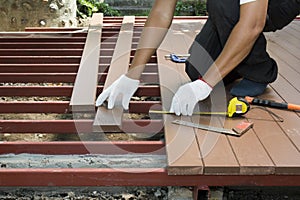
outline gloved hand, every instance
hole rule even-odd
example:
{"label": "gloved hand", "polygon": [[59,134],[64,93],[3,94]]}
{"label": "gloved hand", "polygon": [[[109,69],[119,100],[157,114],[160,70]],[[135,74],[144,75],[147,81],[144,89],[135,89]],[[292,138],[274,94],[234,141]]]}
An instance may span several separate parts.
{"label": "gloved hand", "polygon": [[122,104],[123,108],[127,110],[129,106],[129,102],[132,96],[138,88],[139,82],[141,81],[129,78],[125,75],[121,75],[115,82],[101,93],[98,97],[96,101],[96,105],[97,107],[103,104],[106,99],[108,99],[108,109],[112,109],[114,106],[116,102],[117,98],[121,93],[122,97]]}
{"label": "gloved hand", "polygon": [[180,87],[179,88],[177,92],[175,94],[173,98],[170,110],[170,112],[174,112],[178,117],[181,113],[183,115],[187,115],[191,116],[193,113],[194,108],[197,103],[202,100],[206,99],[210,94],[212,90],[212,87],[204,81],[199,79],[198,80],[188,83]]}

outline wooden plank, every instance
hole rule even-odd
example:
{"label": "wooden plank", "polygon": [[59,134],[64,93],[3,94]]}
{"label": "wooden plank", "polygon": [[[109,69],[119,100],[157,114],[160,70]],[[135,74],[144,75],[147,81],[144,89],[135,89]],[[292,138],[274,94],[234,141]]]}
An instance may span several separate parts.
{"label": "wooden plank", "polygon": [[[299,66],[300,60],[283,49],[277,44],[272,43],[268,45],[268,49],[270,53],[276,60],[279,66],[279,72],[280,74],[278,78],[271,86],[276,92],[270,89],[269,93],[265,94],[266,98],[272,100],[280,102],[284,101],[289,103],[300,104],[299,98],[300,88],[300,70]],[[289,112],[291,111],[275,110],[273,109],[272,111],[279,115],[284,117],[284,122],[279,124],[282,128],[291,141],[296,147],[299,152],[300,146],[299,123],[299,113]],[[297,26],[293,21],[285,30],[290,33],[295,33],[300,31],[300,26]],[[285,37],[281,36],[279,39],[285,41]],[[297,38],[299,44],[300,38],[299,33]]]}
{"label": "wooden plank", "polygon": [[[76,73],[0,73],[0,79],[2,82],[17,83],[73,83],[76,77]],[[142,73],[141,78],[141,83],[158,83],[158,77],[157,73]],[[98,73],[100,83],[105,81],[107,74],[108,73]]]}
{"label": "wooden plank", "polygon": [[299,39],[291,34],[290,33],[285,27],[284,29],[274,32],[273,31],[272,37],[276,37],[278,39],[284,39],[285,42],[294,46],[299,50],[300,50],[300,46]]}
{"label": "wooden plank", "polygon": [[[228,136],[228,138],[240,165],[240,174],[247,175],[254,175],[271,174],[275,174],[275,167],[273,162],[264,148],[259,139],[253,130],[254,129],[250,129],[249,131],[240,137],[236,137]],[[225,120],[224,127],[230,129],[236,126],[243,121],[247,119],[239,118],[228,118]]]}
{"label": "wooden plank", "polygon": [[300,30],[300,20],[295,20],[293,21],[288,25],[291,26],[295,29],[298,30]]}
{"label": "wooden plank", "polygon": [[[292,53],[283,49],[281,46],[275,43],[270,40],[268,44],[267,48],[270,53],[270,54],[277,62],[279,67],[279,71],[280,75],[286,79],[296,90],[300,91],[300,69],[299,67],[300,59],[295,56],[293,56],[293,54],[297,54],[297,51]],[[278,33],[277,36],[276,41],[286,42],[287,40],[287,34],[289,34],[289,30],[285,30]],[[295,36],[293,41],[294,45],[300,44],[300,38],[296,38]],[[286,90],[287,91],[292,92],[293,95],[295,92],[293,88],[292,91]],[[280,34],[284,32],[286,34]],[[275,85],[277,81],[276,80]]]}
{"label": "wooden plank", "polygon": [[99,60],[100,52],[100,47],[103,18],[103,13],[99,13],[93,15],[91,23],[89,27],[86,43],[84,47],[83,54],[81,60],[79,69],[76,78],[70,102],[70,107],[72,111],[91,111],[95,109],[94,105],[96,93],[98,77]]}
{"label": "wooden plank", "polygon": [[[0,92],[1,96],[27,96],[25,97],[34,96],[44,97],[57,96],[67,96],[67,97],[71,96],[72,91],[73,87],[71,86],[1,86],[0,88]],[[157,97],[160,96],[159,87],[160,86],[154,85],[143,86],[139,87],[135,94],[138,96],[153,96]],[[103,86],[98,86],[97,89],[97,94],[98,94],[103,91]]]}
{"label": "wooden plank", "polygon": [[1,49],[17,49],[21,47],[25,49],[32,49],[30,48],[39,49],[44,49],[46,46],[48,50],[49,49],[57,49],[59,48],[64,49],[68,48],[69,49],[81,49],[84,47],[84,43],[82,42],[75,42],[71,43],[63,42],[58,42],[44,43],[40,42],[28,43],[24,42],[18,43],[1,42]]}
{"label": "wooden plank", "polygon": [[[63,114],[70,113],[69,106],[69,101],[20,101],[16,102],[8,101],[0,101],[0,110],[2,114],[5,113],[59,113]],[[159,101],[133,101],[129,103],[131,104],[129,111],[131,113],[144,113],[148,114],[151,107],[156,105],[160,105],[162,103]]]}
{"label": "wooden plank", "polygon": [[[201,28],[201,23],[197,21],[193,22],[177,23],[173,21],[171,28],[157,51],[160,83],[162,102],[162,106],[164,110],[169,110],[172,98],[179,87],[190,80],[184,71],[184,64],[178,64],[165,60],[164,56],[171,53],[186,54],[196,34]],[[167,159],[168,165],[168,174],[173,175],[184,174],[182,175],[195,174],[203,174],[204,166],[194,129],[190,127],[179,126],[172,124],[172,121],[176,119],[182,119],[186,121],[192,121],[191,117],[181,117],[170,115],[163,115],[166,144]],[[174,45],[174,41],[176,41],[176,45]]]}
{"label": "wooden plank", "polygon": [[[93,120],[85,119],[79,120],[0,120],[1,128],[0,133],[14,133],[18,134],[23,133],[28,133],[32,134],[33,133],[70,134],[77,134],[92,133],[92,128]],[[153,137],[153,132],[160,133],[163,126],[163,121],[158,119],[159,120],[123,120],[122,126],[124,127],[124,131],[130,133],[134,133],[139,134],[148,133]],[[113,127],[108,131],[112,133],[115,132],[119,133],[121,132]]]}
{"label": "wooden plank", "polygon": [[277,80],[273,83],[271,84],[272,86],[276,91],[285,101],[286,102],[300,105],[300,100],[299,98],[300,94],[299,90],[298,90],[286,80],[282,76],[278,76]]}
{"label": "wooden plank", "polygon": [[300,56],[298,52],[300,51],[300,48],[297,47],[297,43],[296,45],[291,42],[286,41],[281,39],[279,36],[274,33],[265,33],[267,40],[268,38],[269,43],[270,41],[276,43],[286,50],[287,51],[299,59],[300,59]]}
{"label": "wooden plank", "polygon": [[299,35],[300,27],[299,28],[295,28],[294,25],[291,24],[284,28],[285,32],[286,31],[290,34],[299,39],[300,39],[300,33]]}
{"label": "wooden plank", "polygon": [[[202,154],[202,158],[204,162],[205,168],[203,173],[207,175],[218,174],[239,174],[240,170],[240,166],[228,140],[226,135],[221,134],[203,130],[197,129],[196,134],[199,146]],[[202,124],[217,127],[223,127],[223,126],[219,117],[199,117],[193,116],[193,122],[198,124]]]}
{"label": "wooden plank", "polygon": [[24,49],[18,48],[20,49],[0,49],[0,56],[46,56],[44,55],[51,56],[68,56],[72,55],[73,56],[81,56],[83,51],[80,49]]}
{"label": "wooden plank", "polygon": [[[124,16],[124,17],[120,31],[111,62],[109,69],[108,75],[105,82],[104,89],[108,88],[114,81],[118,79],[121,75],[126,73],[128,69],[130,61],[131,49],[132,42],[133,32],[135,17],[133,16]],[[123,109],[120,105],[110,110],[102,106],[98,107],[93,126],[95,131],[97,132],[105,130],[106,127],[120,127],[122,123]]]}
{"label": "wooden plank", "polygon": [[12,169],[4,168],[0,168],[0,176],[1,178],[0,187],[49,187],[50,182],[52,187],[70,187],[74,186],[79,187],[95,187],[106,186],[104,187],[126,186],[130,187],[137,186],[155,187],[160,186],[198,186],[200,189],[200,186],[243,186],[247,185],[252,186],[299,186],[300,176],[295,176],[283,175],[279,176],[275,175],[271,176],[219,176],[218,175],[212,176],[198,175],[200,176],[169,176],[164,168],[120,168],[47,168],[43,169],[25,168]]}
{"label": "wooden plank", "polygon": [[[295,112],[269,108],[267,109],[270,110],[276,114],[276,115],[281,116],[284,120],[283,122],[279,123],[278,124],[285,133],[289,138],[290,140],[297,149],[299,152],[300,150],[300,129],[299,125],[300,121],[299,114],[298,116]],[[261,97],[263,98],[279,102],[283,102],[285,100],[275,91],[273,90],[275,89],[276,91],[276,87],[273,87],[273,83],[271,88],[275,88],[274,89],[270,89]]]}
{"label": "wooden plank", "polygon": [[91,154],[91,149],[93,154],[102,154],[106,155],[121,154],[127,154],[132,152],[137,153],[151,153],[152,155],[165,154],[164,149],[164,143],[161,141],[60,141],[40,142],[19,141],[15,142],[2,142],[0,146],[0,154],[19,154],[23,153],[51,155],[56,155],[79,154]]}
{"label": "wooden plank", "polygon": [[[163,115],[166,145],[168,170],[168,175],[176,175],[183,174],[181,175],[194,174],[203,174],[203,164],[201,156],[193,128],[180,126],[171,123],[176,119],[180,119],[180,117],[167,115]],[[164,110],[169,110],[172,98],[178,87],[182,84],[189,80],[185,77],[180,77],[181,73],[181,68],[183,68],[183,65],[175,64],[165,60],[164,56],[171,53],[170,51],[166,51],[165,49],[171,50],[170,43],[174,42],[173,38],[170,32],[166,37],[163,43],[157,51],[158,59],[159,72],[161,93],[162,101],[162,105]],[[190,117],[184,117],[182,118],[188,121],[191,121]],[[169,41],[169,44],[166,43]]]}
{"label": "wooden plank", "polygon": [[252,111],[248,113],[247,117],[251,120],[254,124],[253,128],[259,139],[270,156],[275,165],[275,174],[300,174],[300,153],[292,143],[278,124],[267,112],[264,112],[259,109],[252,109]]}
{"label": "wooden plank", "polygon": [[29,38],[25,36],[23,38],[13,37],[9,37],[9,36],[1,38],[1,35],[0,38],[0,43],[3,42],[18,43],[22,42],[29,43],[41,42],[45,43],[58,42],[66,42],[70,43],[77,42],[84,42],[86,37],[66,37],[62,35],[57,35],[59,34],[55,35],[54,35],[46,37],[33,37]]}
{"label": "wooden plank", "polygon": [[[283,48],[279,45],[271,41],[268,41],[267,45],[267,49],[271,56],[277,61],[281,60],[286,63],[291,67],[298,73],[300,73],[300,68],[299,70],[298,64],[300,63],[300,59],[290,53]],[[282,71],[284,69],[278,69]],[[280,63],[279,64],[280,66]]]}
{"label": "wooden plank", "polygon": [[29,64],[31,65],[25,64],[0,64],[0,73],[46,73],[76,73],[78,70],[79,64],[59,64],[55,63],[57,64]]}

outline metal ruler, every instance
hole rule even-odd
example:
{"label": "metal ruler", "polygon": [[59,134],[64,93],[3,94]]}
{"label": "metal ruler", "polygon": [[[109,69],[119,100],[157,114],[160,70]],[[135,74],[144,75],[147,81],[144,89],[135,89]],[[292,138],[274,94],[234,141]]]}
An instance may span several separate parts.
{"label": "metal ruler", "polygon": [[241,136],[242,133],[238,133],[231,129],[227,129],[218,127],[209,126],[201,124],[198,124],[190,122],[179,120],[175,120],[173,121],[172,122],[172,123],[180,125],[189,126],[187,127],[192,127],[205,130],[212,131],[214,132],[226,134],[236,136]]}

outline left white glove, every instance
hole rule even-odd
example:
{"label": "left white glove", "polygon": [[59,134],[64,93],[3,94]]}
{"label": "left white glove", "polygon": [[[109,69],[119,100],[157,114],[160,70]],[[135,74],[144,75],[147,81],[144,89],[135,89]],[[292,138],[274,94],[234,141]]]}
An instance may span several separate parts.
{"label": "left white glove", "polygon": [[169,112],[173,112],[178,116],[182,114],[183,115],[187,115],[191,116],[193,113],[194,108],[197,103],[202,100],[206,99],[210,94],[212,90],[212,87],[202,80],[197,80],[186,84],[180,87],[173,97],[171,107]]}
{"label": "left white glove", "polygon": [[103,104],[106,99],[108,99],[108,109],[112,109],[117,101],[118,101],[117,97],[122,94],[122,105],[124,109],[128,110],[129,104],[129,102],[132,96],[138,88],[139,82],[141,81],[133,79],[132,79],[128,77],[125,75],[121,75],[117,80],[100,94],[96,101],[96,105],[97,107]]}

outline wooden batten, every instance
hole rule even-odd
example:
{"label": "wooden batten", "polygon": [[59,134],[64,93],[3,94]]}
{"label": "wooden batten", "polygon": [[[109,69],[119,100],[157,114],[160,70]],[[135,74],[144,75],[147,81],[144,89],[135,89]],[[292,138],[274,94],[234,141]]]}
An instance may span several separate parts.
{"label": "wooden batten", "polygon": [[98,79],[99,60],[100,54],[100,49],[101,37],[103,22],[103,13],[98,13],[93,15],[90,26],[89,27],[86,41],[81,59],[80,64],[74,85],[70,102],[70,109],[74,112],[89,112],[95,110],[95,101]]}
{"label": "wooden batten", "polygon": [[[108,88],[114,81],[118,79],[121,75],[126,73],[128,69],[130,61],[133,32],[135,17],[133,16],[124,16],[119,34],[113,55],[110,65],[107,77],[105,82],[104,89]],[[110,130],[115,127],[115,129],[121,129],[122,120],[123,112],[123,108],[119,106],[115,106],[112,110],[109,110],[103,106],[98,107],[93,126],[94,132],[99,132],[107,130]]]}

